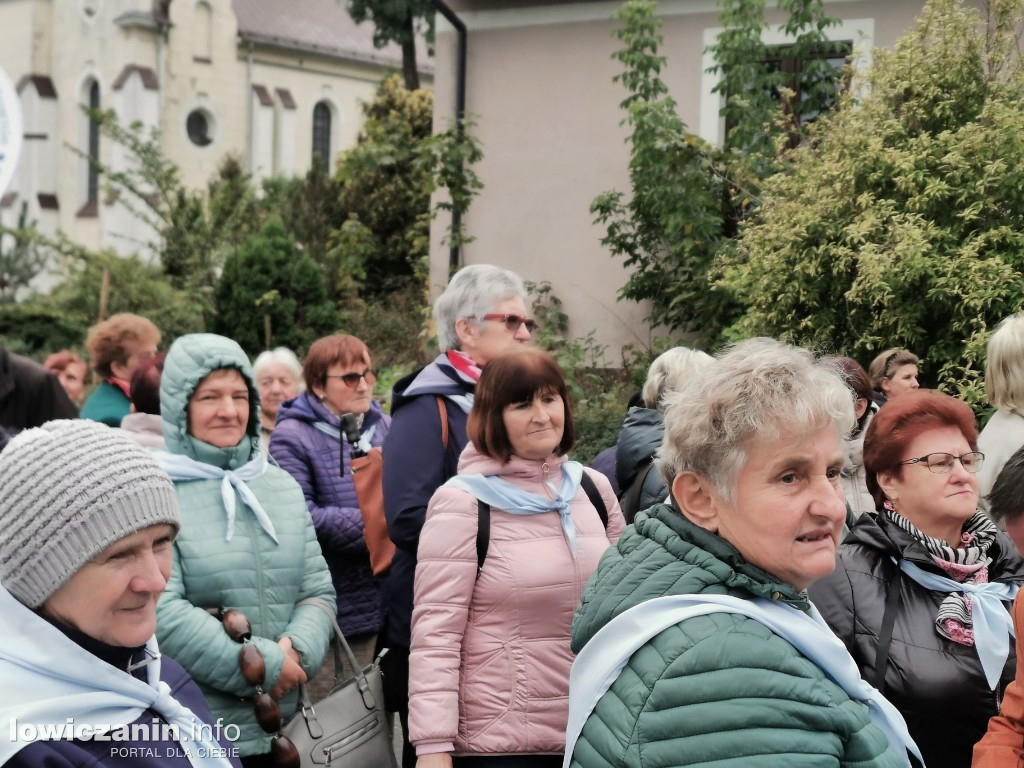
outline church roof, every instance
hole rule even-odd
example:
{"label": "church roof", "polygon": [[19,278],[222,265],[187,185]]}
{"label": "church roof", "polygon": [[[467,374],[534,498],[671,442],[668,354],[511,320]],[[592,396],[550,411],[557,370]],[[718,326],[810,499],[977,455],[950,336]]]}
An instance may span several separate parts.
{"label": "church roof", "polygon": [[[381,49],[375,48],[372,40],[374,28],[370,21],[357,25],[348,14],[344,0],[231,0],[237,18],[239,34],[242,39],[260,44],[267,44],[292,50],[305,51],[400,68],[402,58],[400,45],[392,43]],[[416,61],[421,72],[429,69],[425,50],[421,40],[417,40],[418,56]]]}

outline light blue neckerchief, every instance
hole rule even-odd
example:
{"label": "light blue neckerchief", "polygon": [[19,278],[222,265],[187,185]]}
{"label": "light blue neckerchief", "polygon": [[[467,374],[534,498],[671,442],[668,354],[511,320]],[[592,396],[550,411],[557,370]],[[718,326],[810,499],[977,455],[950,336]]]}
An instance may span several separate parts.
{"label": "light blue neckerchief", "polygon": [[[193,712],[175,699],[167,683],[160,680],[160,660],[155,636],[146,645],[147,651],[156,659],[147,665],[147,683],[97,658],[18,601],[0,586],[0,676],[4,690],[18,693],[0,700],[0,723],[65,728],[70,717],[74,726],[111,726],[116,729],[134,722],[148,709],[154,710],[169,724],[177,726],[180,745],[195,768],[230,768],[228,759],[214,756],[221,753],[221,744],[209,738],[194,741],[193,735],[209,736],[211,729],[198,727],[203,723]],[[4,737],[0,742],[0,765],[5,764],[28,743]]]}
{"label": "light blue neckerchief", "polygon": [[266,460],[257,452],[255,458],[235,470],[226,470],[204,462],[197,461],[181,454],[175,454],[164,451],[153,451],[153,457],[174,482],[213,479],[221,479],[221,495],[227,518],[227,524],[225,541],[232,541],[236,517],[234,491],[237,490],[243,501],[252,511],[260,525],[275,543],[279,543],[274,525],[251,489],[246,485],[246,481],[257,479],[265,473],[267,468]]}
{"label": "light blue neckerchief", "polygon": [[570,510],[570,503],[578,491],[583,470],[582,465],[574,461],[565,461],[562,465],[563,481],[560,488],[556,488],[552,480],[544,481],[556,497],[552,498],[528,492],[496,475],[460,474],[449,479],[445,485],[460,487],[486,503],[510,514],[521,515],[536,515],[554,510],[559,513],[562,525],[574,559],[576,554],[576,532]]}
{"label": "light blue neckerchief", "polygon": [[908,751],[924,764],[919,750],[909,733],[902,715],[874,688],[862,679],[857,665],[842,642],[834,635],[812,604],[809,615],[790,606],[766,599],[745,600],[726,595],[703,594],[666,596],[646,601],[616,616],[596,633],[577,656],[571,668],[569,712],[563,768],[569,768],[575,746],[583,727],[597,703],[615,681],[633,653],[662,631],[692,617],[716,613],[735,613],[757,620],[788,642],[818,667],[853,699],[866,704],[872,721],[885,735],[893,749],[901,755],[905,765],[909,766]]}
{"label": "light blue neckerchief", "polygon": [[468,414],[472,407],[474,400],[474,393],[470,392],[470,393],[454,395],[444,395],[445,399],[449,400],[456,404],[464,413]]}
{"label": "light blue neckerchief", "polygon": [[938,592],[961,592],[970,596],[972,605],[971,616],[974,628],[974,645],[991,691],[996,689],[1009,654],[1010,645],[1009,637],[1016,636],[1010,612],[1003,606],[1003,602],[1012,603],[1020,588],[1019,584],[992,582],[981,584],[961,583],[947,577],[929,572],[906,560],[898,560],[898,566],[914,581],[925,588]]}
{"label": "light blue neckerchief", "polygon": [[[375,432],[376,424],[369,427],[366,431],[361,433],[360,438],[356,444],[358,449],[365,454],[371,450],[372,446],[372,437]],[[340,441],[342,437],[340,430],[326,422],[322,421],[313,422],[313,426],[320,431]]]}

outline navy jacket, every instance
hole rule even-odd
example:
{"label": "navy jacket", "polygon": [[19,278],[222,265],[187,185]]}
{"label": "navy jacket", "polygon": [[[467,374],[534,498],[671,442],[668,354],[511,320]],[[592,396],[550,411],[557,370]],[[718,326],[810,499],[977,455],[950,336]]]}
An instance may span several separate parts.
{"label": "navy jacket", "polygon": [[[119,768],[191,768],[191,763],[178,743],[172,739],[167,740],[137,741],[53,740],[35,742],[25,747],[4,764],[4,768],[99,768],[109,766]],[[197,685],[180,665],[164,654],[160,660],[160,679],[170,687],[173,697],[205,723],[213,725],[214,719]],[[81,633],[51,621],[71,639],[99,658],[120,667],[129,658],[137,658],[132,649],[111,647]],[[225,755],[236,768],[241,765],[232,745],[221,732],[213,731],[214,736],[219,736]],[[133,723],[152,725],[155,720],[162,725],[166,722],[153,710],[146,710]],[[141,679],[145,679],[145,666],[133,673]]]}
{"label": "navy jacket", "polygon": [[[434,491],[457,473],[458,459],[468,440],[466,432],[467,411],[465,398],[475,392],[475,383],[453,368],[443,353],[431,364],[399,381],[395,386],[392,397],[392,424],[383,447],[383,489],[389,536],[397,547],[385,591],[385,609],[387,613],[387,640],[394,645],[409,648],[416,554],[427,506]],[[448,446],[443,448],[438,396],[444,397],[448,424]]]}
{"label": "navy jacket", "polygon": [[[381,624],[381,581],[373,576],[363,530],[363,523],[350,467],[350,446],[346,440],[339,441],[313,425],[322,420],[340,431],[340,420],[307,392],[281,405],[269,449],[272,460],[293,477],[302,489],[337,595],[338,622],[345,636],[379,632]],[[374,400],[363,421],[362,434],[372,430],[371,443],[375,446],[383,444],[391,420]]]}

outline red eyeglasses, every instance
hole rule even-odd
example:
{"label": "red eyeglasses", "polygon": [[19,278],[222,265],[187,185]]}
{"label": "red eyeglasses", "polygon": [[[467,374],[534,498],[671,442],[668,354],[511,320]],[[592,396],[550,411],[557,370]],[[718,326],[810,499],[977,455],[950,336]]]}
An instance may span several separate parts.
{"label": "red eyeglasses", "polygon": [[495,320],[503,322],[507,330],[514,333],[522,326],[526,327],[528,333],[532,334],[538,327],[538,323],[533,319],[520,316],[516,314],[489,313],[482,316],[482,320]]}

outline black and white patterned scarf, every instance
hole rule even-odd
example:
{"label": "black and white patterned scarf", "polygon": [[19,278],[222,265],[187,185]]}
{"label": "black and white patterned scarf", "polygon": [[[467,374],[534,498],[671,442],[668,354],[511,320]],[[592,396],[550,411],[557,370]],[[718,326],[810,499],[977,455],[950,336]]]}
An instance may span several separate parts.
{"label": "black and white patterned scarf", "polygon": [[[936,564],[941,567],[948,577],[960,583],[980,584],[988,582],[988,566],[992,560],[987,553],[998,533],[998,528],[987,516],[977,511],[965,523],[962,529],[960,547],[952,547],[948,542],[926,535],[906,518],[897,512],[890,502],[886,500],[882,513],[888,520],[911,536],[926,549]],[[936,619],[936,631],[941,635],[959,644],[973,646],[974,641],[971,598],[965,593],[950,593],[941,603]]]}

